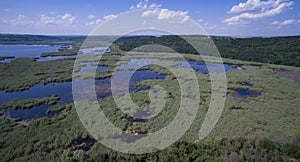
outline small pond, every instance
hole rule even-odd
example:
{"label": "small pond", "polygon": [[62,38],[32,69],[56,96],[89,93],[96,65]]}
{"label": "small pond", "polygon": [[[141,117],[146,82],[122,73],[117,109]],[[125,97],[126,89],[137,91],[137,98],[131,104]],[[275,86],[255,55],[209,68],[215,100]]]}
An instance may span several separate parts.
{"label": "small pond", "polygon": [[[189,62],[185,62],[180,64],[179,67],[188,68],[190,67],[196,69],[199,73],[203,73],[206,74],[210,72],[222,73],[227,71],[230,70],[241,70],[241,68],[239,67],[234,67],[228,64],[221,64],[213,63],[197,62],[191,61]],[[211,71],[208,70],[211,69]]]}
{"label": "small pond", "polygon": [[243,97],[257,97],[261,95],[263,94],[260,92],[252,92],[248,90],[235,90],[236,93]]}
{"label": "small pond", "polygon": [[243,83],[240,85],[247,87],[253,87],[253,85],[249,83]]}
{"label": "small pond", "polygon": [[235,90],[234,98],[235,98],[240,101],[245,101],[247,97],[257,97],[262,95],[262,92],[254,92],[247,90]]}
{"label": "small pond", "polygon": [[[86,62],[84,63],[80,63],[85,66],[81,67],[80,71],[76,73],[80,74],[78,73],[84,73],[95,69],[96,67],[91,65],[91,63],[90,62]],[[112,69],[106,66],[97,66],[97,69],[95,70],[112,70]]]}

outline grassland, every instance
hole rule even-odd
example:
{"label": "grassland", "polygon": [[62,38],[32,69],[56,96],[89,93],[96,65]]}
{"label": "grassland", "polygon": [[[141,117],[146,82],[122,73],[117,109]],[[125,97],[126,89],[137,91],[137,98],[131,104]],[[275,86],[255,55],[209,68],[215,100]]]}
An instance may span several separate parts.
{"label": "grassland", "polygon": [[24,100],[20,99],[16,99],[9,101],[5,104],[0,107],[0,109],[27,109],[44,104],[47,105],[53,105],[57,103],[59,99],[60,98],[56,95],[52,95],[51,97],[39,98],[32,98]]}
{"label": "grassland", "polygon": [[75,48],[68,50],[64,50],[56,52],[49,52],[43,53],[42,52],[41,57],[45,57],[52,56],[50,57],[61,56],[74,56],[78,54],[80,54],[79,49],[79,47],[75,47]]}
{"label": "grassland", "polygon": [[41,62],[36,62],[34,58],[19,58],[12,61],[8,64],[0,63],[0,90],[9,91],[21,91],[26,90],[33,86],[37,84],[45,84],[53,82],[57,82],[72,81],[72,74],[74,62],[74,59],[57,60],[53,61]]}
{"label": "grassland", "polygon": [[[84,149],[75,142],[79,140],[88,141],[93,139],[84,128],[80,122],[73,105],[59,105],[49,109],[47,113],[56,112],[63,112],[59,115],[51,119],[45,118],[31,121],[27,127],[6,119],[0,119],[1,132],[0,137],[2,161],[18,160],[16,161],[57,160],[70,161],[74,160],[83,161],[107,160],[114,161],[136,161],[140,160],[155,161],[181,160],[179,161],[210,160],[218,161],[229,160],[263,160],[268,161],[273,160],[283,161],[300,159],[299,151],[300,146],[298,133],[300,129],[299,106],[300,85],[292,78],[278,75],[278,71],[288,71],[299,72],[299,68],[294,67],[266,64],[225,59],[224,61],[228,63],[241,66],[244,71],[232,70],[227,72],[228,94],[223,113],[215,128],[205,140],[198,140],[198,131],[209,106],[210,98],[210,79],[209,74],[197,73],[201,95],[201,101],[196,118],[191,128],[180,141],[166,149],[155,153],[140,155],[130,155],[118,153],[110,150],[96,141],[87,143],[90,147]],[[156,117],[144,123],[134,121],[124,115],[115,105],[112,96],[99,101],[106,115],[115,125],[128,132],[135,130],[140,133],[154,132],[170,122],[178,107],[179,95],[178,83],[169,76],[166,80],[141,81],[140,86],[152,86],[158,84],[162,86],[167,90],[168,98],[165,109]],[[263,92],[263,95],[255,98],[248,97],[245,102],[240,102],[230,95],[237,89],[245,89]],[[148,90],[131,94],[133,101],[142,107],[146,107],[149,103]],[[149,68],[159,73],[170,75],[166,70],[155,66],[149,66]],[[250,83],[254,87],[243,87],[240,83]],[[186,58],[194,59],[187,54]],[[68,62],[71,60],[65,60],[61,62]]]}
{"label": "grassland", "polygon": [[[198,80],[201,101],[195,119],[190,128],[181,139],[170,147],[152,154],[134,155],[124,154],[111,150],[98,142],[88,133],[81,123],[75,108],[73,104],[67,105],[55,105],[46,112],[60,114],[52,118],[43,118],[30,121],[28,125],[0,117],[0,161],[130,161],[300,161],[300,113],[299,109],[300,101],[300,86],[299,81],[300,71],[299,67],[288,66],[237,60],[225,58],[223,62],[235,66],[239,66],[244,70],[231,70],[226,72],[227,86],[228,87],[224,109],[220,119],[211,133],[203,140],[199,140],[199,130],[209,107],[211,96],[211,81],[210,74],[195,73]],[[180,96],[180,88],[174,75],[167,69],[151,64],[148,68],[158,73],[167,75],[166,80],[145,80],[139,83],[138,86],[151,87],[157,84],[165,88],[167,101],[164,109],[155,117],[142,122],[124,114],[115,103],[113,97],[108,97],[99,101],[102,109],[112,123],[127,133],[134,132],[141,134],[154,132],[162,128],[173,119],[179,108]],[[17,59],[7,64],[0,64],[0,90],[15,91],[25,90],[36,84],[43,84],[64,81],[71,81],[74,59],[69,59],[41,62],[37,62],[33,59]],[[90,56],[76,60],[80,63],[89,62],[93,65],[102,65],[114,68],[120,58],[125,55],[121,52],[114,52],[103,55],[101,62],[94,61],[96,56]],[[15,108],[28,108],[36,104],[55,103],[59,96],[52,96],[54,100],[47,98],[39,98],[27,100],[14,100],[7,103],[2,109]],[[143,109],[148,108],[150,101],[148,89],[130,94],[134,102]],[[235,97],[235,90],[248,90],[254,92],[261,92],[262,96],[254,97],[248,97],[242,101]],[[97,72],[95,76],[99,79],[110,77],[114,74],[110,70]],[[203,58],[193,54],[183,54],[184,58],[191,61],[203,61]],[[79,77],[90,78],[94,70],[80,75]],[[142,58],[144,55],[138,55],[139,52],[133,52],[136,58]],[[77,65],[74,70],[78,72],[82,65]],[[250,83],[252,87],[243,86],[242,83]],[[166,56],[165,52],[156,56]],[[155,53],[149,54],[155,58]]]}

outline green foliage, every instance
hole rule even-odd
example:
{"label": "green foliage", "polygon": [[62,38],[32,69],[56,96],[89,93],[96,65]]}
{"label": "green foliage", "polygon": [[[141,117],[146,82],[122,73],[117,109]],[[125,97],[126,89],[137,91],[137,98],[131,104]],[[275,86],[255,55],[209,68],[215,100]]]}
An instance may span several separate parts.
{"label": "green foliage", "polygon": [[[211,44],[215,43],[222,57],[241,60],[248,61],[267,63],[286,65],[296,66],[300,66],[300,36],[282,37],[260,38],[262,37],[248,38],[242,38],[222,37],[212,36],[210,41],[207,37],[199,36],[171,36],[163,36],[159,37],[149,36],[122,37],[115,41],[115,45],[119,45],[122,50],[129,51],[142,45],[157,44],[169,47],[179,53],[198,54],[198,53],[189,43],[184,40],[184,38],[189,38],[189,40],[198,41],[202,42],[201,46],[202,50],[200,54],[209,55],[214,55],[215,51],[211,51]],[[152,48],[152,52],[165,52],[160,49],[157,49],[161,51],[156,51]],[[142,48],[140,52],[145,52]]]}
{"label": "green foliage", "polygon": [[0,107],[0,109],[26,109],[31,108],[35,106],[38,106],[44,104],[48,105],[52,105],[56,104],[59,99],[60,98],[56,95],[52,95],[51,97],[39,98],[32,98],[24,100],[20,99],[15,99],[8,102]]}
{"label": "green foliage", "polygon": [[275,143],[272,141],[266,138],[262,139],[260,141],[260,147],[269,151],[274,151],[276,148],[277,147]]}
{"label": "green foliage", "polygon": [[47,109],[46,113],[48,114],[53,113],[64,112],[64,113],[69,111],[73,108],[72,107],[71,105],[57,105],[49,109]]}
{"label": "green foliage", "polygon": [[81,124],[76,112],[71,104],[71,109],[65,112],[65,114],[61,114],[52,119],[44,118],[37,120],[30,121],[28,126],[25,126],[12,121],[11,122],[7,119],[0,118],[0,153],[1,161],[21,160],[22,161],[38,161],[38,159],[45,159],[49,160],[60,161],[63,150],[68,149],[76,139],[82,138],[86,138],[88,134]]}
{"label": "green foliage", "polygon": [[113,73],[113,71],[107,70],[91,70],[84,73],[80,74],[78,74],[74,75],[74,78],[81,77],[79,78],[86,79],[94,79],[92,78],[99,79],[103,79],[112,77]]}
{"label": "green foliage", "polygon": [[291,136],[299,136],[300,135],[300,131],[295,131],[297,132],[294,132],[288,135]]}
{"label": "green foliage", "polygon": [[60,44],[67,44],[78,45],[82,43],[85,40],[86,36],[52,36],[34,35],[26,35],[8,34],[0,34],[0,44],[35,44],[39,45]]}
{"label": "green foliage", "polygon": [[12,58],[16,58],[13,56],[0,56],[0,60],[11,59]]}
{"label": "green foliage", "polygon": [[288,143],[284,145],[281,148],[282,152],[287,154],[287,155],[296,159],[300,159],[300,144],[298,143]]}
{"label": "green foliage", "polygon": [[220,52],[222,57],[248,61],[268,63],[286,65],[296,66],[300,66],[300,36],[292,36],[290,37],[279,37],[263,38],[259,37],[253,38],[240,38],[218,37],[212,37],[214,41]]}
{"label": "green foliage", "polygon": [[[31,121],[24,126],[21,122],[0,118],[0,153],[1,161],[277,161],[300,160],[299,129],[300,131],[299,106],[300,85],[291,78],[275,73],[279,70],[299,72],[299,68],[227,59],[223,59],[227,63],[240,65],[244,70],[231,70],[226,73],[228,93],[222,115],[216,126],[206,139],[196,142],[202,122],[209,107],[211,96],[211,83],[209,74],[196,73],[198,80],[201,101],[194,121],[191,127],[179,141],[167,148],[158,152],[140,155],[132,155],[116,152],[95,141],[86,151],[79,147],[74,147],[79,139],[92,139],[82,125],[73,105],[57,105],[48,110],[47,113],[62,112],[52,118],[43,118]],[[57,60],[40,63],[31,58],[26,59],[17,59],[8,64],[0,64],[0,89],[8,91],[25,90],[36,84],[64,81],[70,81],[74,64],[74,59]],[[98,102],[109,120],[121,129],[131,131],[136,129],[138,133],[153,132],[162,128],[172,120],[178,110],[180,98],[180,89],[175,77],[167,70],[158,66],[150,65],[150,70],[169,75],[166,80],[144,80],[137,86],[152,87],[157,84],[165,88],[167,101],[164,109],[158,115],[144,123],[125,115],[115,104],[112,97],[108,97]],[[246,38],[213,37],[222,54],[229,58],[239,58],[245,60],[252,60],[264,62],[272,62],[280,64],[288,64],[288,60],[299,54],[298,45],[298,37],[268,38]],[[165,36],[161,38],[151,37],[150,40],[154,42],[160,42],[164,45],[172,44],[180,52],[193,53],[189,47],[180,48],[187,43],[183,41],[175,41],[179,38],[175,36]],[[57,41],[62,38],[18,36],[11,36],[9,40],[0,34],[0,41],[9,43],[25,41],[38,43],[37,39],[41,39],[41,43]],[[261,91],[263,96],[247,98],[243,103],[231,96],[235,89],[246,89],[252,91]],[[150,102],[149,91],[142,91],[130,94],[133,101],[143,109],[147,108]],[[29,107],[36,104],[52,103],[44,98],[36,99],[10,101],[7,107]],[[99,64],[114,67],[123,54],[114,51],[109,54],[105,54]],[[124,38],[119,45],[126,50],[137,46]],[[187,54],[183,56],[189,60],[202,61],[197,55]],[[111,76],[111,71],[104,71],[95,74],[100,78]],[[148,41],[149,37],[133,37],[132,39],[140,41],[140,45]],[[243,87],[240,83],[251,83],[254,87]],[[272,135],[276,135],[280,139],[267,138]],[[286,51],[289,58],[281,58]],[[96,59],[92,56],[83,61]],[[276,53],[273,60],[270,55]],[[291,54],[287,49],[291,46]],[[230,109],[236,106],[240,109]],[[281,140],[284,136],[288,140]],[[279,59],[284,62],[275,62]],[[98,65],[98,61],[92,63]],[[297,64],[290,62],[292,66]],[[299,62],[298,58],[294,59]]]}
{"label": "green foliage", "polygon": [[45,84],[55,82],[72,81],[72,75],[74,64],[74,59],[55,60],[51,61],[41,62],[36,62],[34,58],[19,58],[12,61],[8,64],[0,64],[0,90],[11,91],[21,91],[29,89],[32,86],[38,84]]}
{"label": "green foliage", "polygon": [[58,56],[76,56],[74,55],[80,54],[79,49],[79,47],[74,48],[69,50],[64,50],[56,52],[49,52],[43,53],[42,52],[41,57],[45,57],[49,56],[53,57]]}

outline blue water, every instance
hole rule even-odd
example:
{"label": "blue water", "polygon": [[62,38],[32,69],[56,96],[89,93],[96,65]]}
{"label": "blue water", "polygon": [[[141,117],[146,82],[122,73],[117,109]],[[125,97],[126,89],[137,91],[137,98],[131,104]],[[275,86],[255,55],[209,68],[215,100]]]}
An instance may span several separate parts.
{"label": "blue water", "polygon": [[88,48],[82,49],[79,50],[85,54],[102,54],[106,52],[110,52],[110,48],[106,47],[96,47],[92,48]]}
{"label": "blue water", "polygon": [[0,63],[9,63],[13,60],[15,60],[15,58],[6,58],[8,59],[0,60]]}
{"label": "blue water", "polygon": [[262,92],[252,92],[248,90],[235,90],[235,91],[239,96],[243,98],[252,97],[257,97],[262,95]]}
{"label": "blue water", "polygon": [[[4,104],[9,101],[17,98],[22,99],[36,98],[49,97],[55,94],[59,96],[61,100],[56,104],[66,104],[73,103],[72,82],[64,82],[62,83],[53,83],[45,85],[36,85],[30,88],[29,90],[21,92],[11,92],[7,93],[3,91],[0,91],[0,105]],[[126,65],[122,65],[122,67],[128,70],[115,72],[115,76],[119,76],[119,83],[117,89],[119,94],[124,94],[122,87],[123,88],[128,86],[124,81],[129,75],[133,74],[129,82],[129,92],[135,92],[150,89],[145,87],[137,87],[138,83],[143,80],[156,79],[165,79],[165,75],[158,74],[150,70],[136,71],[128,71],[131,68],[136,68],[145,67],[153,62],[157,61],[157,59],[131,59]],[[51,46],[29,45],[0,45],[0,56],[16,56],[16,58],[25,57],[38,57],[37,62],[76,57],[74,56],[67,56],[47,57],[39,58],[40,54],[46,52],[52,52],[57,51],[60,46]],[[46,114],[47,109],[51,108],[53,106],[41,105],[29,109],[11,110],[4,110],[3,112],[6,117],[15,118],[20,118],[23,120],[37,119],[43,117],[52,117],[56,114]],[[237,70],[240,68],[234,68],[227,64],[214,64],[210,63],[206,64],[203,62],[189,62],[192,68],[196,68],[198,72],[204,73],[208,73],[208,66],[215,72],[220,73],[224,72],[223,68],[224,66],[225,71],[232,70]],[[106,78],[108,79],[94,80],[88,83],[95,83],[95,90],[98,99],[102,99],[108,96],[112,95],[111,88],[111,78]],[[83,50],[84,54],[101,54],[107,49],[103,47],[87,49]],[[81,63],[85,65],[78,73],[83,73],[96,68],[89,63]],[[92,92],[84,88],[79,91],[83,96],[89,96]],[[236,91],[242,96],[251,96],[260,95],[241,91]],[[105,66],[97,66],[97,70],[112,70]],[[77,79],[75,82],[85,84],[85,80]],[[186,64],[182,63],[179,67],[188,68]],[[146,114],[143,112],[138,112],[137,116],[141,115],[142,116]],[[2,62],[8,61],[7,62],[14,59],[7,59]],[[9,51],[12,53],[5,53],[5,51]]]}
{"label": "blue water", "polygon": [[53,95],[53,94],[57,94],[60,98],[63,98],[64,99],[59,102],[64,103],[70,103],[72,100],[72,94],[67,92],[71,92],[72,88],[72,83],[70,82],[64,82],[62,83],[52,83],[45,85],[36,85],[32,87],[28,90],[20,92],[8,92],[0,91],[0,97],[1,95],[0,101],[0,105],[4,104],[6,102],[17,98],[22,99],[36,98],[49,97]]}
{"label": "blue water", "polygon": [[[36,85],[32,87],[28,90],[20,92],[8,92],[0,91],[0,106],[11,100],[18,99],[16,98],[23,99],[36,98],[49,97],[54,94],[58,95],[60,99],[57,104],[66,104],[73,103],[72,82],[63,82],[61,83],[52,83],[45,85]],[[36,106],[32,108],[28,109],[10,110],[4,110],[3,112],[6,117],[15,118],[20,118],[25,121],[33,119],[37,119],[43,117],[52,117],[56,114],[51,114],[47,115],[46,113],[47,109],[51,108],[53,106],[44,105]],[[137,83],[143,80],[156,78],[157,79],[163,79],[166,77],[163,75],[161,75],[149,70],[143,71],[136,71],[132,77],[130,81],[129,88],[130,92],[135,92],[148,89],[144,87],[136,87]],[[102,99],[108,96],[112,95],[111,88],[111,78],[96,80],[94,81],[96,90],[96,94],[98,99]],[[88,96],[90,92],[83,89],[80,92],[84,95]],[[76,79],[76,82],[80,84],[80,82],[85,83],[85,80]],[[126,75],[127,71],[122,71],[118,72]]]}
{"label": "blue water", "polygon": [[50,112],[47,116],[46,112],[50,107],[51,106],[45,105],[41,105],[39,106],[35,106],[29,109],[17,110],[4,110],[4,116],[7,118],[20,118],[24,121],[28,121],[34,119],[38,119],[46,116],[49,118],[51,118],[55,116],[57,114],[51,113]]}
{"label": "blue water", "polygon": [[139,59],[129,59],[131,60],[126,63],[127,64],[122,64],[120,67],[124,69],[137,68],[145,67],[146,69],[148,66],[148,65],[154,62],[158,61],[158,59],[146,58],[141,58]]}
{"label": "blue water", "polygon": [[[96,67],[91,65],[91,63],[88,62],[84,63],[80,63],[86,66],[81,67],[80,71],[77,73],[84,73],[92,70],[96,68]],[[111,70],[111,68],[104,66],[97,66],[97,69],[95,70]]]}
{"label": "blue water", "polygon": [[253,85],[249,83],[243,83],[240,85],[248,87],[253,87]]}
{"label": "blue water", "polygon": [[[198,72],[206,74],[210,72],[223,73],[229,70],[240,70],[240,68],[238,66],[237,68],[230,66],[232,65],[226,64],[209,63],[201,62],[193,62],[193,61],[186,63],[188,62],[182,63],[178,67],[189,68],[189,67],[197,69]],[[207,70],[210,69],[211,71]]]}
{"label": "blue water", "polygon": [[41,54],[47,52],[56,52],[62,46],[60,45],[52,45],[54,46],[46,45],[24,45],[20,44],[14,45],[6,45],[0,44],[0,56],[13,56],[16,58],[12,58],[1,60],[0,59],[0,63],[9,63],[17,58],[30,58],[35,57],[38,59],[35,61],[40,62],[48,61],[69,58],[75,58],[76,56],[77,55],[71,56],[56,56],[50,57],[52,56],[44,57],[40,57]]}
{"label": "blue water", "polygon": [[57,49],[61,46],[60,45],[56,45],[52,46],[48,45],[25,45],[21,44],[13,45],[6,45],[0,44],[0,56],[15,56],[16,58],[33,57],[39,57],[42,53],[47,52],[54,52],[59,50]]}

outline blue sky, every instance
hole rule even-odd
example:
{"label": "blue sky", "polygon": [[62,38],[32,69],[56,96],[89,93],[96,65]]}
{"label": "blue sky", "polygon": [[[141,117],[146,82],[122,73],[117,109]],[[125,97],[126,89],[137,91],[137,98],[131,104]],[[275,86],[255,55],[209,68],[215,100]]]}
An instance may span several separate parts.
{"label": "blue sky", "polygon": [[192,0],[188,1],[180,0],[174,1],[152,0],[119,0],[101,1],[57,0],[28,0],[24,1],[18,0],[0,1],[0,33],[36,34],[59,35],[65,34],[72,35],[84,35],[88,34],[96,27],[114,18],[118,17],[117,15],[124,12],[141,8],[150,11],[154,11],[158,8],[165,12],[151,12],[155,15],[156,14],[165,20],[168,19],[189,18],[196,21],[199,25],[203,27],[208,34],[213,35],[240,36],[267,36],[290,35],[300,35],[300,2],[295,0],[211,0],[207,1],[201,0]]}

